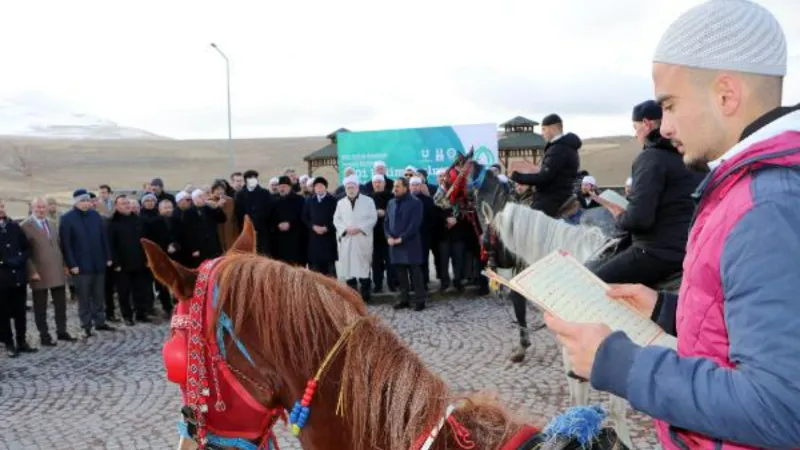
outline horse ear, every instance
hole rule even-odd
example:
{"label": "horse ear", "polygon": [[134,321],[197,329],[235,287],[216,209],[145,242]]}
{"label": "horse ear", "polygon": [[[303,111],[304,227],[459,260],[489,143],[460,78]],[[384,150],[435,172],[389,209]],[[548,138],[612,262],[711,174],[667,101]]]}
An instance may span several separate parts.
{"label": "horse ear", "polygon": [[169,287],[179,300],[188,299],[192,297],[195,283],[197,278],[197,273],[173,261],[158,245],[151,241],[146,239],[141,239],[141,243],[145,252],[147,258],[148,264],[155,279],[159,281],[162,285]]}
{"label": "horse ear", "polygon": [[244,221],[243,228],[241,233],[228,252],[249,253],[256,253],[256,237],[253,223],[249,215],[246,215]]}

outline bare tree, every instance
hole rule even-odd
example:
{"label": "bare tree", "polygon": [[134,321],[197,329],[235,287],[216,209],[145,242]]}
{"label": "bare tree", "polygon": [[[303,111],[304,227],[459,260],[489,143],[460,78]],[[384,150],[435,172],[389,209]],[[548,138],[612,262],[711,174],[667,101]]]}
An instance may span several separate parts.
{"label": "bare tree", "polygon": [[42,155],[33,149],[31,145],[10,143],[3,146],[3,150],[0,150],[6,157],[3,165],[12,171],[24,177],[27,184],[27,197],[30,198],[33,192],[34,178],[46,168],[48,164],[46,160],[36,157]]}

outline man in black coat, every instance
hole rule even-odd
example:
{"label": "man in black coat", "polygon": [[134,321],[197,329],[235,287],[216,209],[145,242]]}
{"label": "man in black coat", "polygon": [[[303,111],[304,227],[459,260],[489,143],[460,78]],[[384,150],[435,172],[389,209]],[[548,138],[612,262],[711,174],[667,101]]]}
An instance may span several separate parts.
{"label": "man in black coat", "polygon": [[244,173],[245,187],[237,193],[235,200],[235,206],[234,211],[239,224],[244,224],[245,215],[250,216],[253,223],[256,234],[257,243],[256,245],[258,253],[264,255],[270,255],[270,238],[269,233],[272,222],[271,215],[273,211],[273,198],[271,193],[259,185],[258,172],[254,170],[248,170]]}
{"label": "man in black coat", "polygon": [[184,234],[184,244],[186,251],[191,258],[190,267],[197,268],[203,261],[221,256],[223,252],[218,232],[218,225],[226,221],[225,213],[216,204],[207,202],[208,194],[198,188],[191,194],[193,205],[183,214],[182,223],[182,230]]}
{"label": "man in black coat", "polygon": [[[180,219],[175,217],[174,212],[173,203],[168,200],[163,200],[158,204],[159,216],[150,221],[144,223],[145,237],[155,243],[172,259],[180,263],[178,256],[181,250],[179,237]],[[168,287],[161,285],[157,280],[155,281],[157,294],[164,312],[167,316],[171,316],[173,308],[173,300]],[[177,196],[181,196],[180,192]]]}
{"label": "man in black coat", "polygon": [[572,133],[563,134],[563,124],[561,118],[555,114],[550,114],[542,120],[542,133],[547,143],[545,147],[543,159],[538,173],[524,174],[515,171],[511,176],[512,181],[520,184],[534,186],[536,190],[531,208],[541,211],[551,217],[556,217],[563,204],[574,194],[574,185],[580,163],[578,151],[582,145],[580,138]]}
{"label": "man in black coat", "polygon": [[636,106],[633,111],[633,121],[637,139],[644,148],[634,161],[632,170],[633,186],[627,209],[611,204],[606,206],[616,218],[616,224],[621,230],[631,233],[632,246],[605,263],[592,269],[597,276],[607,283],[640,283],[651,286],[681,270],[691,220],[694,210],[694,202],[691,196],[705,175],[692,171],[685,166],[682,156],[672,145],[670,141],[662,137],[659,130],[662,110],[656,102],[649,100]]}
{"label": "man in black coat", "polygon": [[382,292],[383,288],[384,276],[386,276],[387,285],[389,290],[393,292],[397,290],[397,281],[395,272],[392,270],[389,258],[389,249],[384,230],[384,222],[388,203],[393,197],[392,191],[388,189],[385,177],[380,174],[373,175],[371,183],[368,183],[371,193],[370,195],[375,203],[378,217],[373,233],[373,251],[372,266],[373,292],[378,293]]}
{"label": "man in black coat", "polygon": [[[387,169],[385,163],[382,161],[375,161],[373,165],[373,176],[378,175],[382,176],[385,184],[384,191],[391,194],[393,191],[393,180],[387,176]],[[366,181],[361,187],[360,192],[367,195],[372,195],[374,186],[370,181]]]}
{"label": "man in black coat", "polygon": [[328,191],[328,181],[322,177],[316,177],[313,182],[314,196],[307,199],[304,208],[303,219],[309,230],[308,239],[308,261],[310,269],[325,275],[335,277],[335,263],[338,259],[338,252],[335,227],[333,222],[337,201]]}
{"label": "man in black coat", "polygon": [[134,313],[138,322],[150,322],[148,315],[151,311],[153,300],[153,291],[145,254],[140,241],[145,235],[143,220],[132,213],[129,199],[125,196],[118,196],[115,201],[115,211],[110,220],[108,227],[109,242],[114,270],[116,274],[116,284],[122,316],[128,326],[134,326]]}
{"label": "man in black coat", "polygon": [[[28,344],[26,340],[27,325],[26,308],[28,274],[27,265],[30,250],[28,241],[21,227],[14,221],[6,215],[4,201],[0,198],[0,340],[5,344],[9,357],[16,357],[21,352],[30,353],[38,351]],[[12,319],[14,322],[15,336],[12,335],[11,326]]]}
{"label": "man in black coat", "polygon": [[289,176],[284,175],[279,178],[279,195],[274,205],[272,232],[273,239],[272,252],[273,257],[288,264],[305,267],[307,258],[306,249],[308,242],[308,229],[303,221],[303,212],[305,205],[305,199],[294,190],[294,184]]}
{"label": "man in black coat", "polygon": [[410,179],[410,192],[416,198],[422,202],[423,210],[423,218],[420,233],[422,244],[422,254],[423,258],[421,266],[424,284],[427,291],[430,280],[430,262],[431,246],[433,242],[435,232],[439,230],[442,217],[432,198],[423,192],[423,185],[427,184],[419,177],[415,176]]}

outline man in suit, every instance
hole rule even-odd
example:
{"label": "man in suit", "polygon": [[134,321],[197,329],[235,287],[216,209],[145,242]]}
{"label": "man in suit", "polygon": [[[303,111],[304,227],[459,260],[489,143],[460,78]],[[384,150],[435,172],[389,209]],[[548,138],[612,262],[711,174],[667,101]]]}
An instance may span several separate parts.
{"label": "man in suit", "polygon": [[[27,261],[29,253],[29,247],[24,234],[19,225],[6,215],[4,202],[0,198],[0,340],[5,344],[9,357],[17,357],[20,352],[31,353],[37,351],[26,343],[26,333],[27,329],[26,318],[27,278]],[[16,337],[12,335],[11,324],[13,319]]]}
{"label": "man in suit", "polygon": [[79,302],[79,314],[82,327],[87,338],[93,336],[92,327],[101,331],[112,331],[116,329],[106,324],[104,294],[104,288],[106,268],[112,265],[110,250],[108,246],[107,233],[101,216],[91,208],[91,197],[85,189],[79,189],[73,192],[74,207],[62,217],[59,229],[62,250],[66,265],[74,278]]}
{"label": "man in suit", "polygon": [[41,345],[46,346],[55,346],[56,342],[49,333],[47,319],[47,310],[48,292],[52,298],[55,312],[56,336],[58,340],[72,342],[77,340],[67,332],[66,305],[66,275],[64,269],[64,262],[60,246],[58,228],[47,218],[47,202],[44,198],[38,197],[31,202],[32,215],[25,219],[21,226],[30,247],[30,256],[28,260],[28,275],[32,292],[35,323],[39,332]]}

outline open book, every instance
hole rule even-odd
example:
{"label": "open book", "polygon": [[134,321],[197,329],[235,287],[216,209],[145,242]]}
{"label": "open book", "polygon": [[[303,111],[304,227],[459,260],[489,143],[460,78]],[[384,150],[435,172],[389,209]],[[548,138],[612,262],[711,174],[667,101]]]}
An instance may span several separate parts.
{"label": "open book", "polygon": [[538,307],[566,321],[581,323],[605,323],[614,331],[620,330],[625,332],[631,340],[640,345],[657,345],[677,349],[677,340],[666,333],[648,317],[643,316],[627,304],[608,298],[605,293],[609,287],[582,265],[577,259],[562,251],[556,251],[535,263],[510,280],[504,278],[488,269],[483,273],[491,280],[507,287],[521,294]]}
{"label": "open book", "polygon": [[599,196],[602,199],[615,204],[623,208],[623,209],[627,209],[629,203],[627,199],[615,191],[609,189],[604,190]]}

